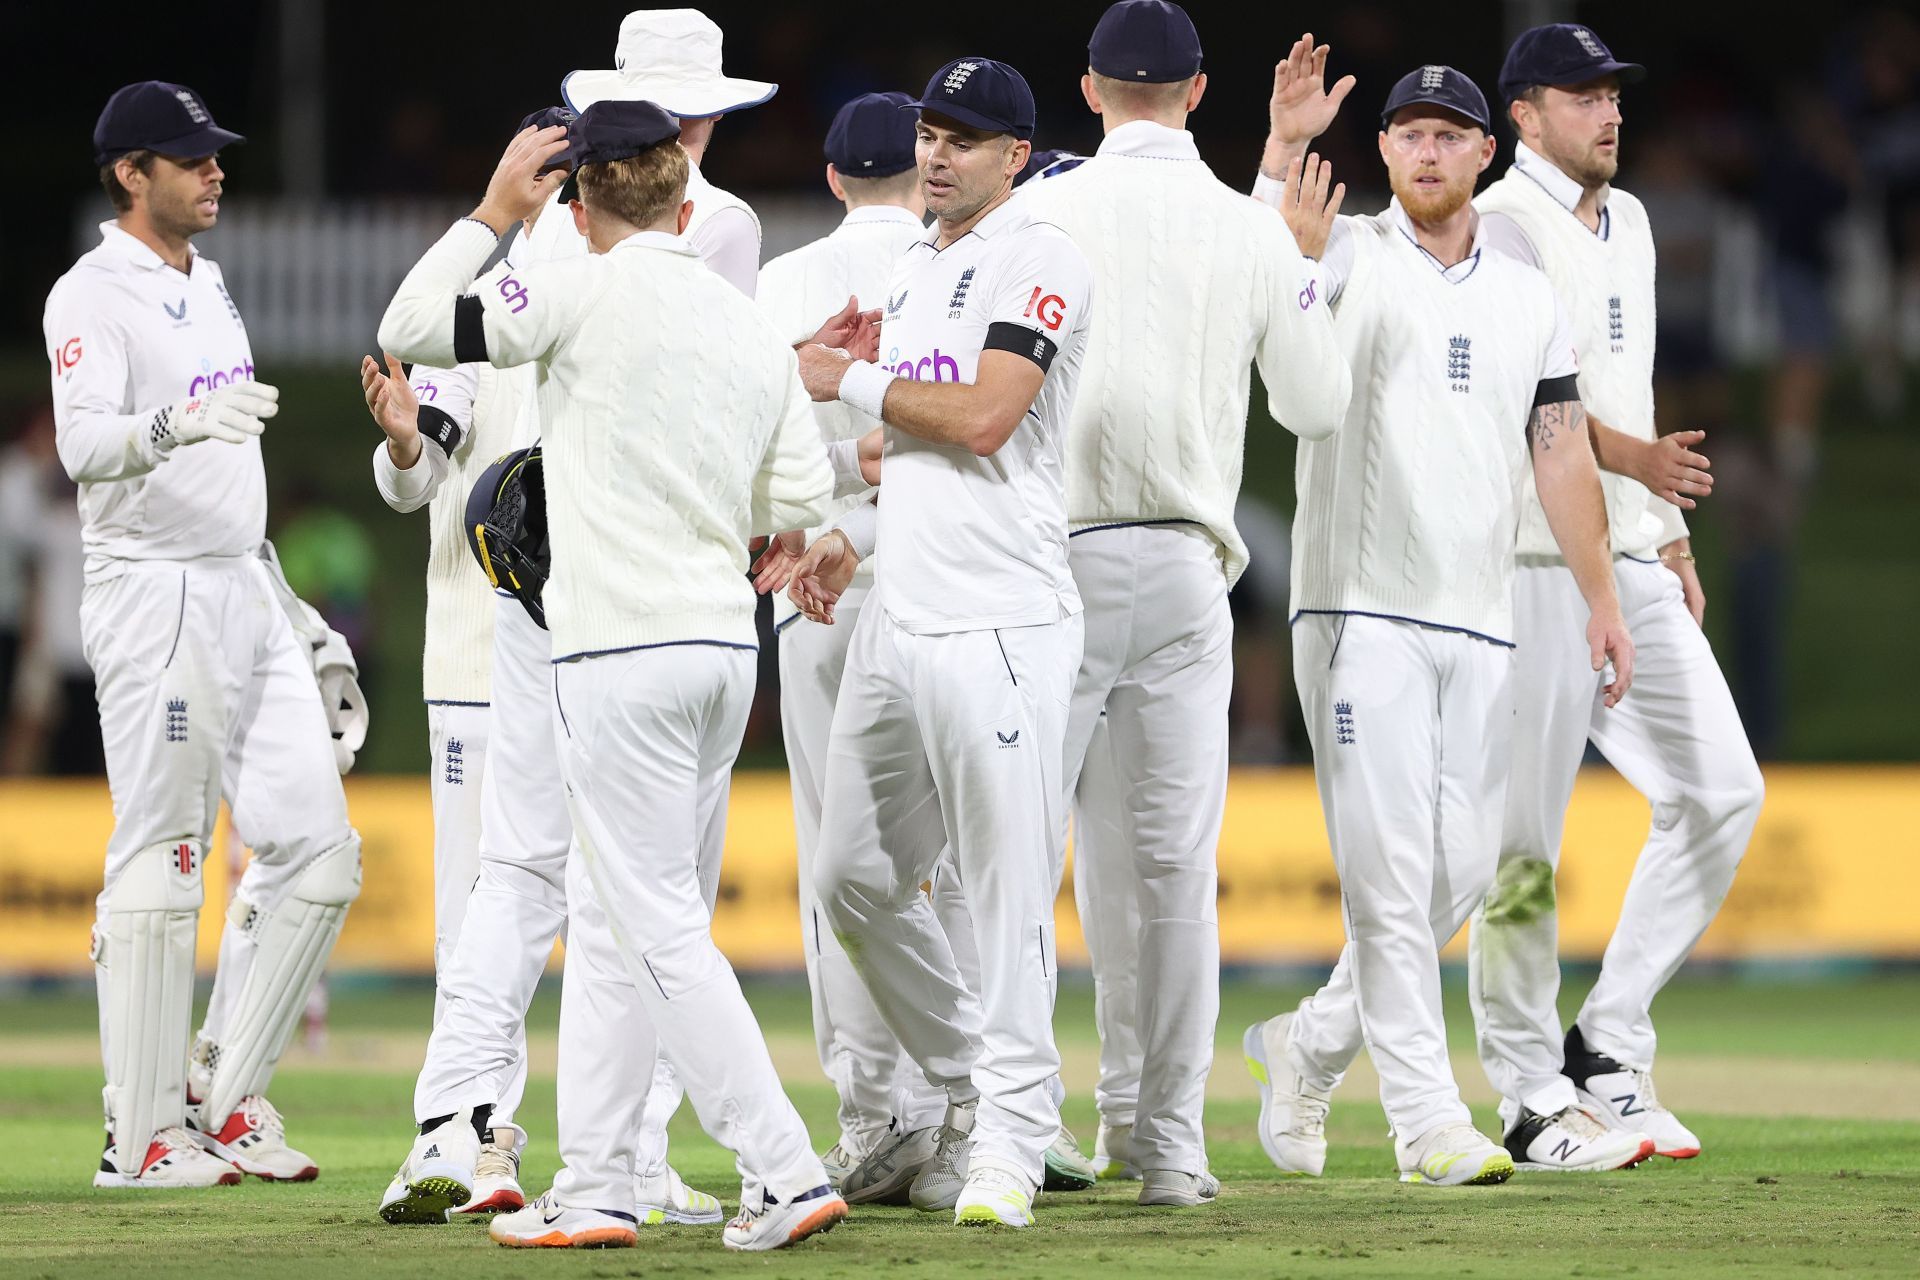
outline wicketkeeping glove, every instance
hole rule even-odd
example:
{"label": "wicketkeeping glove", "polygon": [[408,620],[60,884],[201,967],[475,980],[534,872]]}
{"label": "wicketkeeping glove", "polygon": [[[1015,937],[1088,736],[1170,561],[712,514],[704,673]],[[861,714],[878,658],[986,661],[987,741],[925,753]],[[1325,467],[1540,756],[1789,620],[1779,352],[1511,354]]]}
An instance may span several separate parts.
{"label": "wicketkeeping glove", "polygon": [[337,767],[342,776],[350,771],[358,750],[364,745],[369,723],[368,703],[357,681],[357,663],[344,637],[329,627],[320,613],[293,593],[278,562],[277,553],[270,542],[263,542],[259,556],[268,566],[276,594],[311,663],[328,722]]}
{"label": "wicketkeeping glove", "polygon": [[278,413],[278,387],[252,380],[229,383],[205,395],[170,405],[157,411],[150,425],[150,442],[161,452],[211,439],[237,444],[263,433],[264,420]]}

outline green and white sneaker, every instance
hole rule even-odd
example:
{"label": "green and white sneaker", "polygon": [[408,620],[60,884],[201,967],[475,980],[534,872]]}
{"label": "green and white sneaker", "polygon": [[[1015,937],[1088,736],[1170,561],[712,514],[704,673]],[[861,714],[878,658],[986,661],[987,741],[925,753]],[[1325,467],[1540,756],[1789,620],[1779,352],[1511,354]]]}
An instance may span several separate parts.
{"label": "green and white sneaker", "polygon": [[1260,1099],[1258,1133],[1262,1148],[1282,1174],[1317,1177],[1323,1173],[1327,1150],[1325,1127],[1331,1094],[1312,1085],[1293,1068],[1289,1053],[1290,1034],[1295,1014],[1290,1012],[1248,1027],[1243,1036],[1243,1053],[1247,1067],[1258,1084]]}
{"label": "green and white sneaker", "polygon": [[710,1194],[688,1187],[671,1166],[663,1166],[661,1173],[635,1178],[635,1213],[640,1225],[709,1225],[721,1222],[724,1216],[720,1201]]}
{"label": "green and white sneaker", "polygon": [[847,1151],[844,1140],[838,1142],[820,1157],[827,1176],[829,1185],[836,1191],[843,1191],[843,1184],[846,1177],[859,1162]]}
{"label": "green and white sneaker", "polygon": [[1469,1185],[1495,1185],[1506,1182],[1516,1171],[1512,1157],[1504,1147],[1481,1134],[1470,1124],[1439,1125],[1408,1144],[1396,1138],[1395,1146],[1401,1181],[1442,1186]]}
{"label": "green and white sneaker", "polygon": [[1138,1181],[1142,1178],[1141,1170],[1132,1161],[1131,1149],[1132,1125],[1110,1125],[1102,1123],[1098,1130],[1091,1164],[1099,1181],[1122,1180]]}
{"label": "green and white sneaker", "polygon": [[993,1167],[983,1167],[969,1173],[955,1205],[955,1224],[963,1226],[1005,1226],[1019,1228],[1031,1226],[1034,1220],[1032,1210],[1033,1188],[1023,1177],[1010,1171]]}
{"label": "green and white sneaker", "polygon": [[1072,1133],[1063,1124],[1044,1156],[1044,1174],[1042,1189],[1051,1192],[1086,1191],[1095,1185],[1096,1175],[1093,1165],[1082,1154]]}

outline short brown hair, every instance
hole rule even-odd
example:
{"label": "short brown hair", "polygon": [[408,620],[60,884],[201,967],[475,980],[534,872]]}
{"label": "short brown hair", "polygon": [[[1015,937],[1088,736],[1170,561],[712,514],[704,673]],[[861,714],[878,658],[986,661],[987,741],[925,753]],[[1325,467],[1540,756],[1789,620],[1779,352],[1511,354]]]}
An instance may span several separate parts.
{"label": "short brown hair", "polygon": [[1098,72],[1089,72],[1101,99],[1136,115],[1152,115],[1168,111],[1184,109],[1193,84],[1193,78],[1170,82],[1152,83],[1124,80],[1104,75]]}
{"label": "short brown hair", "polygon": [[102,166],[99,171],[101,185],[116,213],[125,213],[132,208],[132,195],[117,178],[116,167],[119,159],[128,159],[139,173],[150,174],[158,155],[150,150],[141,149],[128,152]]}
{"label": "short brown hair", "polygon": [[655,146],[639,155],[606,162],[582,165],[579,171],[581,196],[590,211],[606,213],[640,229],[648,226],[684,201],[690,166],[685,151],[677,143],[669,142]]}

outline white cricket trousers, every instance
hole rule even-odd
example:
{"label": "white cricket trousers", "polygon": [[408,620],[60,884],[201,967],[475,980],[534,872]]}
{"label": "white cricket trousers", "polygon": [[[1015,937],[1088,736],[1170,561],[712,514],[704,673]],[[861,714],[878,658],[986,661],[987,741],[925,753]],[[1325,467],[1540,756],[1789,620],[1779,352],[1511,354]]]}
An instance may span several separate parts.
{"label": "white cricket trousers", "polygon": [[1451,1070],[1443,1021],[1438,954],[1484,897],[1493,879],[1511,748],[1513,649],[1466,634],[1367,615],[1300,615],[1293,627],[1296,682],[1314,754],[1316,778],[1342,894],[1348,941],[1326,986],[1302,1002],[1292,1035],[1296,1069],[1322,1088],[1332,1088],[1364,1042],[1380,1078],[1381,1099],[1393,1132],[1409,1143],[1439,1125],[1472,1122]]}
{"label": "white cricket trousers", "polygon": [[[551,639],[512,597],[496,598],[491,675],[491,721],[502,729],[487,736],[483,760],[465,769],[463,783],[478,799],[476,869],[460,905],[461,919],[437,972],[436,1020],[414,1096],[416,1120],[422,1122],[466,1108],[490,1104],[499,1124],[513,1123],[526,1080],[525,1020],[553,946],[567,919],[566,863],[572,835],[560,773],[552,699]],[[445,752],[436,732],[436,788],[448,791]],[[437,896],[451,888],[436,882]]]}
{"label": "white cricket trousers", "polygon": [[468,898],[478,878],[483,779],[491,720],[491,708],[485,703],[428,702],[427,707],[430,747],[429,787],[434,830],[433,850],[435,939],[434,956],[436,974],[444,970],[463,921]]}
{"label": "white cricket trousers", "polygon": [[[572,922],[571,946],[605,958],[609,939],[625,970],[625,994],[622,1032],[635,1050],[648,1038],[673,1062],[709,1135],[734,1152],[743,1178],[784,1202],[827,1181],[806,1129],[783,1090],[766,1044],[730,965],[711,938],[711,911],[701,876],[722,846],[730,775],[743,734],[754,688],[754,652],[747,648],[693,642],[573,659],[556,665],[555,698],[563,736],[562,768],[580,861],[602,911],[584,911]],[[621,1079],[603,1070],[575,1071],[581,1035],[600,1036],[605,1028],[584,1028],[566,1014],[572,988],[564,999],[559,1088],[568,1105],[561,1115],[560,1146],[567,1167],[555,1180],[559,1204],[603,1209],[632,1203],[635,1165],[632,1114],[651,1086],[650,1072],[631,1070],[654,1055],[635,1056]]]}
{"label": "white cricket trousers", "polygon": [[[1076,894],[1096,982],[1096,1019],[1102,1034],[1102,1084],[1096,1096],[1107,1124],[1132,1124],[1131,1151],[1138,1167],[1196,1172],[1206,1169],[1202,1115],[1218,1015],[1217,847],[1227,785],[1233,629],[1217,545],[1199,525],[1177,523],[1129,525],[1078,532],[1069,543],[1071,566],[1084,604],[1085,642],[1066,733],[1067,778],[1075,790]],[[1098,725],[1105,725],[1107,753],[1089,778],[1083,770]],[[1139,1058],[1109,1078],[1105,1067],[1135,1045]],[[1108,1033],[1119,1042],[1109,1055]]]}
{"label": "white cricket trousers", "polygon": [[[815,867],[818,898],[891,1029],[929,1079],[959,1103],[978,1097],[971,1167],[1001,1167],[1037,1185],[1060,1122],[1052,1084],[1060,1065],[1052,1031],[1054,980],[1053,894],[1065,831],[1064,731],[1083,630],[1079,616],[1041,626],[922,635],[906,631],[871,597],[853,632],[830,740],[821,833]],[[927,896],[920,891],[948,846],[967,900],[980,969],[977,994],[969,988]]]}
{"label": "white cricket trousers", "polygon": [[[253,852],[235,892],[263,916],[279,912],[304,872],[325,854],[358,844],[349,820],[325,714],[311,667],[275,593],[269,570],[256,556],[125,563],[117,576],[84,585],[80,618],[86,657],[95,675],[106,766],[115,819],[97,906],[96,944],[103,1053],[110,1079],[114,1070],[107,1015],[114,957],[106,946],[117,887],[140,860],[164,862],[167,907],[196,911],[203,902],[203,866],[223,796],[231,808],[235,834]],[[153,1128],[183,1124],[192,956],[189,938],[180,971],[147,977],[169,991],[152,1008],[180,1014],[180,1024],[155,1028],[157,1060],[179,1062],[178,1080],[157,1080]],[[214,990],[202,1036],[223,1044],[257,954],[254,938],[230,922],[225,926]],[[265,1092],[275,1062],[267,1059],[239,1094]],[[122,911],[160,907],[129,892]],[[308,991],[287,990],[285,1001],[304,1007]],[[145,1152],[146,1140],[130,1134],[122,1147]],[[156,880],[163,873],[144,867],[135,880]]]}
{"label": "white cricket trousers", "polygon": [[1559,564],[1521,564],[1514,592],[1517,639],[1515,753],[1495,889],[1472,921],[1470,986],[1483,1068],[1501,1095],[1545,1115],[1575,1103],[1572,1082],[1562,1075],[1557,922],[1551,887],[1561,854],[1565,816],[1588,739],[1652,805],[1650,831],[1635,866],[1599,978],[1576,1019],[1587,1045],[1630,1066],[1651,1070],[1657,1043],[1650,1005],[1708,928],[1728,891],[1757,821],[1763,797],[1763,779],[1710,644],[1686,608],[1680,580],[1661,564],[1621,557],[1614,565],[1618,594],[1636,646],[1635,683],[1617,707],[1603,706],[1603,678],[1591,671],[1584,636],[1587,611],[1570,571]]}
{"label": "white cricket trousers", "polygon": [[[840,1146],[856,1159],[870,1152],[897,1118],[904,1133],[939,1122],[946,1093],[932,1087],[887,1026],[864,983],[825,918],[814,889],[814,853],[818,845],[829,736],[851,636],[869,589],[861,587],[848,591],[836,605],[835,623],[823,626],[797,614],[779,630],[778,646],[783,737],[789,767],[796,836],[800,919],[817,1054],[824,1074],[834,1087],[839,1101]],[[935,875],[935,906],[944,924],[958,894],[958,878],[950,872]]]}

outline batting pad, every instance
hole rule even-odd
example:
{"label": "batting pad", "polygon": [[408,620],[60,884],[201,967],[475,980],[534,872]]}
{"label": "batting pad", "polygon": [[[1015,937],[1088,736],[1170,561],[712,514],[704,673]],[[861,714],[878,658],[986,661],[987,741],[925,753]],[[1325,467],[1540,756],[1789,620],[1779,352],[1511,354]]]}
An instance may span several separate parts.
{"label": "batting pad", "polygon": [[356,834],[317,856],[296,881],[282,906],[268,913],[236,893],[228,913],[230,923],[254,940],[254,956],[224,1043],[218,1045],[213,1076],[200,1110],[202,1129],[217,1133],[245,1096],[263,1093],[302,1013],[311,990],[327,962],[351,904],[360,891],[360,843]]}
{"label": "batting pad", "polygon": [[107,1110],[115,1141],[114,1162],[123,1173],[138,1175],[155,1131],[185,1122],[184,1066],[189,1040],[197,920],[202,898],[201,862],[204,845],[183,839],[142,849],[117,879],[109,897],[104,938],[98,940],[102,985],[106,996]]}

